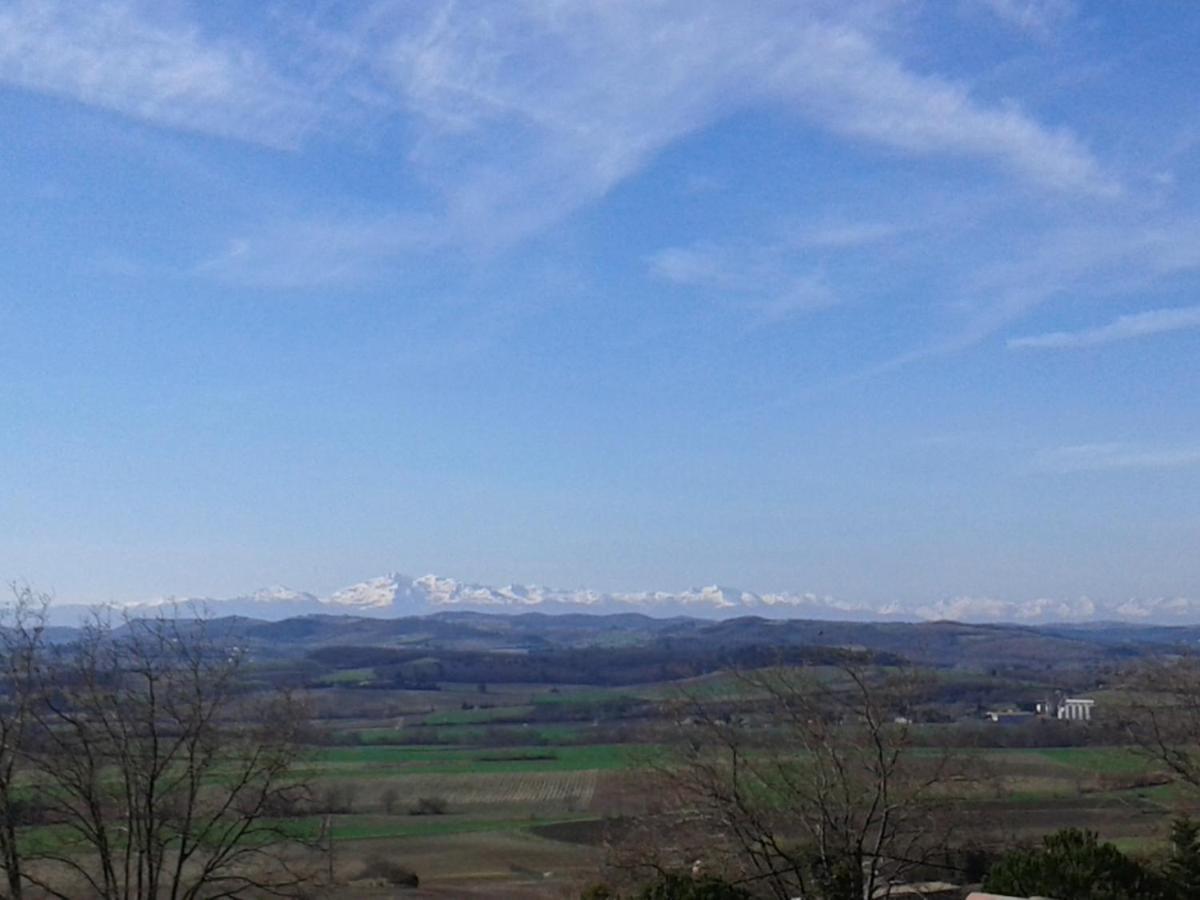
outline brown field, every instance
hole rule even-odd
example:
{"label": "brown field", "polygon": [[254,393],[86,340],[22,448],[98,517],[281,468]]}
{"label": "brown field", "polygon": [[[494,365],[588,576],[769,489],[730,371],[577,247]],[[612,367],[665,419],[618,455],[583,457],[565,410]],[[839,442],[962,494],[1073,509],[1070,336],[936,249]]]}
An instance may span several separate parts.
{"label": "brown field", "polygon": [[[544,900],[578,897],[581,888],[594,880],[603,863],[603,852],[600,848],[548,839],[528,832],[466,834],[429,838],[339,843],[337,875],[343,886],[327,896],[341,900],[393,897],[451,897],[526,898]],[[419,890],[405,890],[353,880],[367,858],[383,855],[399,859],[422,876]]]}

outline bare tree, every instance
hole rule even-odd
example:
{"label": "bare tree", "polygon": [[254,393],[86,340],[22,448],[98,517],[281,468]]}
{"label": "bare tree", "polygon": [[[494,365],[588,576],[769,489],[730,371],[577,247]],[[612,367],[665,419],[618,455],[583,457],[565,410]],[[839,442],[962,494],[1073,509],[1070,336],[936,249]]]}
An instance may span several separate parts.
{"label": "bare tree", "polygon": [[32,708],[38,728],[30,757],[46,808],[66,836],[55,845],[39,847],[37,866],[25,866],[24,879],[57,898],[78,897],[80,889],[102,900],[197,900],[201,898],[283,896],[293,893],[307,878],[289,862],[287,848],[299,840],[300,831],[280,815],[294,808],[306,788],[295,777],[303,712],[289,697],[273,693],[265,697],[246,692],[240,677],[243,654],[214,636],[209,621],[164,618],[126,621],[118,630],[98,615],[84,627],[80,640],[43,659],[39,674],[42,696]]}
{"label": "bare tree", "polygon": [[679,824],[652,826],[672,835],[674,864],[694,865],[694,872],[725,877],[758,895],[809,900],[858,900],[891,896],[891,888],[944,850],[948,821],[933,814],[950,804],[943,784],[956,773],[954,756],[939,751],[914,753],[908,726],[896,720],[907,714],[911,683],[896,676],[873,675],[863,667],[845,666],[834,679],[816,677],[804,669],[775,668],[738,675],[744,700],[733,703],[691,698],[679,711],[684,744],[677,759],[663,770],[664,785],[675,797],[666,815]]}
{"label": "bare tree", "polygon": [[383,809],[386,814],[391,815],[395,812],[399,804],[400,798],[400,792],[397,786],[393,784],[384,789],[381,795],[381,804]]}
{"label": "bare tree", "polygon": [[1200,661],[1192,656],[1146,664],[1130,674],[1123,686],[1124,701],[1116,703],[1117,715],[1129,736],[1142,753],[1184,784],[1200,792]]}
{"label": "bare tree", "polygon": [[13,603],[0,612],[0,862],[5,874],[4,897],[19,900],[23,895],[24,880],[19,829],[28,822],[30,807],[27,790],[23,791],[18,779],[22,772],[28,733],[32,722],[35,697],[34,677],[43,642],[47,597],[37,594],[28,586],[13,583]]}

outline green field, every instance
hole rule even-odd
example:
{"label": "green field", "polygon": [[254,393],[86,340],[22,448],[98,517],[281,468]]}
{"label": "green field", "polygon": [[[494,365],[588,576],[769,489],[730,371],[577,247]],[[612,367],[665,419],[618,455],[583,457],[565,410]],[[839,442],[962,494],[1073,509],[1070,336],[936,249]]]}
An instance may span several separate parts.
{"label": "green field", "polygon": [[528,816],[508,819],[459,819],[455,818],[397,819],[393,817],[365,816],[339,816],[334,829],[335,840],[342,841],[379,840],[393,838],[427,838],[462,834],[527,831],[532,828],[582,821],[595,821],[595,817],[583,815],[579,816],[542,819],[532,819]]}
{"label": "green field", "polygon": [[359,668],[357,669],[343,669],[333,672],[325,678],[323,683],[331,685],[354,685],[367,684],[375,680],[375,670],[371,668]]}
{"label": "green field", "polygon": [[1102,774],[1135,774],[1146,771],[1150,764],[1143,756],[1127,748],[1113,747],[1074,747],[1041,749],[1027,752],[1039,755],[1049,760],[1084,772]]}
{"label": "green field", "polygon": [[[536,814],[541,806],[567,801],[582,807],[592,800],[597,778],[606,773],[634,773],[668,757],[662,746],[601,744],[574,746],[534,746],[495,748],[364,745],[355,747],[322,748],[314,751],[308,776],[318,782],[350,780],[368,786],[395,785],[406,798],[430,794],[448,796],[459,814],[467,808],[483,817],[469,825],[473,831],[516,827],[517,817],[496,818],[496,814],[527,807]],[[1052,805],[1074,797],[1085,807],[1095,810],[1132,803],[1161,807],[1164,816],[1178,797],[1174,785],[1140,782],[1139,777],[1153,773],[1139,756],[1117,746],[966,751],[981,758],[981,770],[1004,786],[1004,795],[985,802],[992,813],[1008,808],[1015,810]],[[403,832],[423,833],[432,823],[401,821]],[[468,828],[460,818],[453,828]]]}
{"label": "green field", "polygon": [[533,712],[533,706],[522,705],[447,711],[428,715],[421,721],[426,725],[455,725],[489,723],[501,721],[516,722],[525,722]]}
{"label": "green field", "polygon": [[461,772],[492,773],[540,771],[619,770],[638,765],[655,752],[654,748],[632,745],[586,745],[547,748],[539,746],[494,749],[398,746],[378,746],[322,748],[313,752],[314,774],[325,772],[344,774],[349,770],[365,775],[416,773],[457,773]]}

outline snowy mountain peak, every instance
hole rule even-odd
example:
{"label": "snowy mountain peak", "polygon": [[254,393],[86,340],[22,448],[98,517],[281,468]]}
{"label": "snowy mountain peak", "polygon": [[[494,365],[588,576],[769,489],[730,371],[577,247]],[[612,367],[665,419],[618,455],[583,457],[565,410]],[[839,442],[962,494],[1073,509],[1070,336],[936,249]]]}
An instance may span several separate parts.
{"label": "snowy mountain peak", "polygon": [[358,583],[342,589],[320,601],[325,604],[356,609],[390,609],[396,606],[398,601],[402,601],[417,582],[399,574],[394,573]]}
{"label": "snowy mountain peak", "polygon": [[727,617],[744,615],[834,620],[947,620],[1033,624],[1111,621],[1145,624],[1193,624],[1200,621],[1200,601],[1184,597],[1139,598],[1102,602],[1088,598],[1066,599],[1036,598],[1022,602],[967,594],[912,605],[894,601],[874,606],[811,593],[757,593],[717,583],[681,591],[606,592],[584,589],[556,589],[538,585],[508,584],[498,588],[430,574],[415,578],[395,572],[345,587],[324,597],[280,586],[264,588],[249,594],[222,600],[194,597],[167,597],[128,605],[130,611],[171,608],[199,608],[215,615],[243,615],[275,619],[312,613],[349,613],[360,616],[394,617],[457,610],[496,612],[637,612],[657,616]]}
{"label": "snowy mountain peak", "polygon": [[715,584],[686,592],[681,597],[686,598],[686,602],[691,602],[710,605],[720,608],[753,607],[761,604],[761,598],[756,594],[733,588],[720,586]]}
{"label": "snowy mountain peak", "polygon": [[257,590],[248,598],[259,603],[308,603],[317,601],[316,596],[310,593],[292,590],[284,586],[277,585]]}

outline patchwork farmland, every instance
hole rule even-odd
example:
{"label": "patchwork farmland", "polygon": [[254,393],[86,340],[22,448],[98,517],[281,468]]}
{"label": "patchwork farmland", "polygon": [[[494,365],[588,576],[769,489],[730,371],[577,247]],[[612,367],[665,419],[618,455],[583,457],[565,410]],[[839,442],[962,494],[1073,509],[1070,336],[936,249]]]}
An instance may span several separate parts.
{"label": "patchwork farmland", "polygon": [[[428,711],[385,726],[366,723],[334,733],[341,745],[314,748],[310,770],[316,791],[349,787],[349,809],[329,815],[341,870],[352,883],[356,867],[382,853],[421,873],[421,894],[439,896],[573,897],[603,869],[608,844],[621,835],[621,823],[638,817],[660,800],[653,787],[656,770],[671,761],[672,746],[686,731],[667,712],[680,702],[753,703],[756,696],[739,688],[735,678],[719,677],[601,690],[560,685],[548,689],[521,685],[495,686],[482,693],[476,685],[444,685],[432,692],[406,691],[405,703]],[[1128,747],[1081,745],[1062,747],[962,747],[975,777],[952,788],[979,842],[1030,840],[1064,825],[1093,828],[1122,847],[1137,851],[1159,845],[1168,816],[1186,800],[1169,779]],[[587,743],[590,732],[608,735],[616,722],[628,731],[626,743]],[[406,736],[465,739],[469,743],[409,744]],[[599,709],[620,710],[614,720],[585,719]],[[355,896],[369,896],[370,885],[354,884]],[[433,801],[434,811],[419,809],[422,801]],[[523,736],[536,744],[507,743]],[[463,709],[476,703],[488,703],[487,709]]]}

